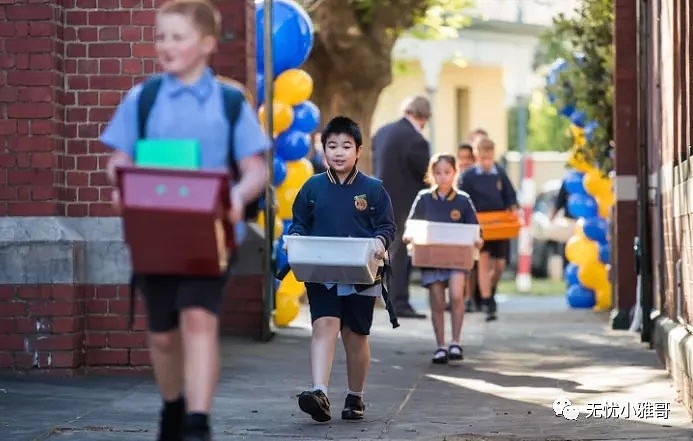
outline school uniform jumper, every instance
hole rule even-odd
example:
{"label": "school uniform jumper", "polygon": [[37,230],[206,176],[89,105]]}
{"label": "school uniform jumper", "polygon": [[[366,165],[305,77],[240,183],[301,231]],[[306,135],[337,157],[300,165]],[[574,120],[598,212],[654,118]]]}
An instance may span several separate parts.
{"label": "school uniform jumper", "polygon": [[[468,194],[453,188],[447,194],[441,195],[436,188],[420,191],[411,207],[408,219],[424,220],[434,222],[444,222],[470,224],[478,224],[475,207]],[[452,273],[460,272],[469,273],[465,270],[457,270],[434,268],[421,268],[422,286],[427,287],[431,284],[438,281],[447,283]]]}
{"label": "school uniform jumper", "polygon": [[[227,170],[230,127],[224,112],[222,88],[209,67],[194,84],[185,84],[172,75],[163,73],[161,85],[146,123],[147,139],[165,139],[196,140],[200,147],[200,159],[201,169],[212,170]],[[162,332],[178,327],[178,314],[181,309],[193,306],[200,306],[216,314],[219,312],[223,287],[227,277],[193,277],[141,275],[137,280],[137,285],[143,292],[147,306],[150,331]],[[139,135],[138,103],[142,90],[142,83],[131,89],[120,104],[99,140],[107,146],[125,153],[132,158],[136,159],[136,145]],[[234,159],[237,163],[247,157],[263,153],[270,145],[251,106],[244,101],[234,127],[233,135]],[[245,224],[240,222],[235,225],[236,240],[240,242],[245,236]]]}
{"label": "school uniform jumper", "polygon": [[[302,187],[293,203],[293,221],[287,234],[311,236],[338,237],[379,238],[387,250],[395,237],[396,228],[390,198],[379,180],[368,176],[354,168],[342,184],[332,169],[311,177]],[[386,296],[388,292],[383,292],[382,278],[385,274],[380,274],[376,283],[369,285],[306,283],[312,321],[325,316],[341,318],[342,326],[349,326],[352,331],[364,335],[368,335],[371,327],[375,297],[382,294]],[[393,326],[397,326],[392,309],[388,307]],[[385,299],[389,306],[389,299]]]}
{"label": "school uniform jumper", "polygon": [[[459,178],[459,188],[468,194],[478,212],[499,211],[508,209],[517,204],[516,192],[505,171],[500,165],[496,164],[488,171],[484,171],[480,166],[476,165],[465,171]],[[485,241],[481,252],[490,252],[491,258],[506,259],[509,248],[509,240],[500,240],[496,241]]]}

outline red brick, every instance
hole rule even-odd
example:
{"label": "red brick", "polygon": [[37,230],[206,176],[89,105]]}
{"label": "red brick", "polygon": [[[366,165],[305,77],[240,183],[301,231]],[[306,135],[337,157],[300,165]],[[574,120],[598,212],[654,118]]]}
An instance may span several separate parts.
{"label": "red brick", "polygon": [[16,367],[21,368],[28,369],[34,367],[34,358],[33,354],[21,352],[22,353],[14,353],[14,362]]}
{"label": "red brick", "polygon": [[115,26],[107,26],[99,28],[98,37],[99,41],[120,41],[120,31],[119,27]]}
{"label": "red brick", "polygon": [[110,203],[91,203],[89,206],[89,216],[101,217],[105,217],[116,216],[117,214]]}
{"label": "red brick", "polygon": [[77,97],[79,106],[94,106],[99,104],[99,96],[98,92],[88,91],[90,92],[79,92]]}
{"label": "red brick", "polygon": [[84,340],[84,333],[74,333],[72,334],[48,335],[41,335],[33,337],[28,337],[28,351],[34,351],[72,350],[81,348]]}
{"label": "red brick", "polygon": [[23,302],[0,302],[0,317],[20,317],[25,315],[27,311],[26,304]]}
{"label": "red brick", "polygon": [[18,101],[25,102],[44,102],[53,103],[53,89],[49,86],[45,86],[43,87],[37,87],[19,88]]}
{"label": "red brick", "polygon": [[109,350],[99,349],[89,350],[86,355],[86,363],[91,366],[108,365],[124,365],[128,364],[129,358],[128,350],[122,349],[111,349]]}
{"label": "red brick", "polygon": [[104,90],[126,90],[132,87],[133,81],[131,77],[118,75],[101,75],[97,76],[91,77],[90,82],[90,87],[93,89]]}
{"label": "red brick", "polygon": [[8,184],[49,184],[53,183],[53,172],[50,170],[43,170],[41,171],[30,169],[26,170],[8,170]]}
{"label": "red brick", "polygon": [[50,296],[51,299],[60,300],[78,300],[82,298],[83,292],[79,286],[72,285],[68,284],[54,284],[49,286],[51,291]]}
{"label": "red brick", "polygon": [[53,116],[53,106],[49,103],[42,103],[38,104],[32,103],[15,103],[9,105],[7,115],[11,118],[27,119],[42,118],[49,118]]}
{"label": "red brick", "polygon": [[71,58],[86,57],[87,55],[87,45],[82,43],[68,43],[66,47],[66,55]]}
{"label": "red brick", "polygon": [[101,59],[99,65],[100,73],[104,75],[116,75],[121,73],[120,64],[120,60],[116,59]]}
{"label": "red brick", "polygon": [[132,56],[137,57],[145,58],[149,57],[151,58],[156,57],[156,52],[153,44],[145,43],[134,43],[132,51]]}
{"label": "red brick", "polygon": [[17,333],[22,334],[34,334],[38,332],[45,325],[45,321],[43,321],[34,317],[20,317],[15,319],[15,329]]}
{"label": "red brick", "polygon": [[84,217],[88,216],[88,205],[82,204],[67,204],[67,216],[72,217]]}
{"label": "red brick", "polygon": [[120,8],[120,0],[98,0],[97,3],[99,9],[116,9]]}
{"label": "red brick", "polygon": [[[32,137],[22,137],[17,140],[16,145],[10,145],[10,150],[21,151],[25,152],[28,151],[49,151],[53,149],[54,145],[54,139],[48,136],[36,136]],[[18,121],[19,132],[21,133],[21,123],[27,121]],[[35,121],[31,122],[35,124]]]}
{"label": "red brick", "polygon": [[102,299],[126,298],[127,293],[119,292],[119,285],[97,285],[96,288],[96,297]]}
{"label": "red brick", "polygon": [[48,36],[53,35],[55,24],[48,22],[29,22],[29,35],[33,37]]}
{"label": "red brick", "polygon": [[91,299],[86,301],[86,312],[89,314],[107,314],[109,311],[109,303],[107,300],[95,299]]}
{"label": "red brick", "polygon": [[95,156],[79,156],[77,159],[77,169],[79,170],[86,171],[97,170],[98,160]]}
{"label": "red brick", "polygon": [[108,346],[115,349],[126,348],[142,348],[146,347],[146,333],[142,332],[110,332],[108,335]]}
{"label": "red brick", "polygon": [[[14,200],[13,201],[17,199],[17,187],[0,186],[0,200],[6,201],[10,200]],[[2,160],[0,160],[0,161],[0,166],[4,165]],[[7,166],[14,166],[11,164]]]}
{"label": "red brick", "polygon": [[86,333],[85,346],[89,348],[105,348],[107,345],[107,332],[96,332],[90,331]]}
{"label": "red brick", "polygon": [[[73,90],[85,90],[89,89],[89,77],[85,75],[70,75],[67,79],[67,85],[68,89]],[[79,110],[84,110],[83,108]]]}
{"label": "red brick", "polygon": [[53,153],[47,152],[35,152],[31,154],[31,166],[35,168],[52,168],[54,165],[54,157]]}
{"label": "red brick", "polygon": [[56,368],[75,368],[81,366],[84,362],[84,356],[81,352],[75,351],[59,351],[55,352],[51,352],[49,366]]}
{"label": "red brick", "polygon": [[0,368],[6,368],[13,367],[14,365],[14,357],[12,353],[13,352],[8,352],[0,351]]}
{"label": "red brick", "polygon": [[80,303],[71,301],[33,301],[29,303],[29,309],[32,315],[47,316],[71,316],[78,313]]}
{"label": "red brick", "polygon": [[132,11],[132,25],[146,25],[153,26],[155,22],[155,18],[156,14],[155,11]]}
{"label": "red brick", "polygon": [[29,69],[29,54],[27,53],[19,53],[14,56],[14,65],[17,69],[24,70]]}
{"label": "red brick", "polygon": [[8,350],[12,350],[19,351],[23,350],[25,342],[24,337],[20,335],[0,335],[0,351]]}
{"label": "red brick", "polygon": [[125,26],[120,29],[120,37],[122,41],[134,42],[135,41],[142,41],[142,28],[138,26]]}
{"label": "red brick", "polygon": [[65,20],[68,25],[77,25],[81,26],[87,23],[87,12],[78,10],[70,10],[66,11]]}
{"label": "red brick", "polygon": [[45,135],[54,133],[55,128],[52,121],[48,120],[36,120],[31,122],[31,127],[30,131],[31,135]]}
{"label": "red brick", "polygon": [[85,42],[98,42],[98,27],[89,27],[83,26],[85,27],[81,27],[76,31],[80,41]]}
{"label": "red brick", "polygon": [[31,191],[32,187],[30,186],[23,186],[17,188],[17,194],[16,201],[30,201],[31,199]]}
{"label": "red brick", "polygon": [[88,15],[88,24],[93,26],[106,25],[126,25],[130,24],[130,11],[90,11]]}
{"label": "red brick", "polygon": [[17,98],[17,89],[13,87],[0,87],[0,102],[12,102],[16,100]]}
{"label": "red brick", "polygon": [[151,363],[148,349],[134,349],[130,351],[130,364],[133,366],[147,366]]}
{"label": "red brick", "polygon": [[99,60],[93,59],[79,59],[77,62],[77,69],[78,73],[83,74],[99,74]]}
{"label": "red brick", "polygon": [[19,38],[7,39],[5,42],[5,50],[9,53],[33,53],[50,52],[52,49],[53,41],[49,38],[40,37],[38,38],[32,37],[30,38]]}
{"label": "red brick", "polygon": [[91,315],[87,317],[87,330],[127,330],[127,317],[120,315],[115,316],[111,315],[107,316],[99,315]]}
{"label": "red brick", "polygon": [[84,321],[82,317],[54,317],[52,321],[51,331],[56,334],[65,333],[71,333],[78,332],[83,330],[83,321]]}
{"label": "red brick", "polygon": [[144,331],[148,330],[148,324],[146,315],[136,315],[134,318],[134,322],[132,328],[135,331]]}
{"label": "red brick", "polygon": [[10,300],[14,297],[16,289],[14,285],[0,285],[0,301]]}
{"label": "red brick", "polygon": [[[103,106],[113,107],[119,104],[123,93],[117,92],[104,91],[99,93],[100,99],[100,105]],[[130,60],[123,60],[123,67],[125,70],[125,62]],[[113,111],[111,108],[111,116]],[[123,71],[127,74],[128,72]]]}
{"label": "red brick", "polygon": [[88,143],[89,149],[89,153],[91,154],[104,155],[108,155],[109,158],[112,150],[97,140],[90,140]]}
{"label": "red brick", "polygon": [[7,207],[7,215],[14,216],[51,216],[59,214],[57,205],[53,203],[43,202],[20,202],[14,203],[10,202]]}
{"label": "red brick", "polygon": [[13,318],[1,318],[0,321],[0,334],[11,334],[15,332],[15,319]]}
{"label": "red brick", "polygon": [[50,86],[52,83],[53,76],[52,72],[43,71],[31,72],[33,71],[23,72],[12,71],[7,73],[7,84],[11,85],[28,86]]}
{"label": "red brick", "polygon": [[49,4],[41,5],[36,4],[32,5],[22,4],[21,5],[9,6],[6,9],[6,15],[8,19],[13,20],[49,20],[53,18],[53,10]]}
{"label": "red brick", "polygon": [[31,200],[35,201],[39,201],[52,200],[56,198],[56,189],[52,186],[33,186],[31,189]]}
{"label": "red brick", "polygon": [[66,174],[66,184],[69,186],[85,186],[89,185],[89,173],[85,172],[77,171],[68,171]]}
{"label": "red brick", "polygon": [[111,108],[104,108],[94,107],[89,109],[89,121],[94,122],[108,122],[113,112]]}
{"label": "red brick", "polygon": [[0,135],[11,135],[16,133],[17,131],[17,125],[16,121],[10,120],[6,120],[4,121],[0,121]]}
{"label": "red brick", "polygon": [[[66,116],[66,122],[83,122],[87,121],[87,115],[88,109],[83,107],[78,107],[76,108],[71,108],[67,109]],[[85,77],[85,81],[89,81],[86,79]]]}
{"label": "red brick", "polygon": [[92,124],[89,123],[85,124],[78,124],[78,136],[82,138],[94,138],[98,137],[99,133],[99,129],[98,124]]}
{"label": "red brick", "polygon": [[8,22],[10,23],[6,22],[4,23],[0,23],[0,37],[4,38],[11,37],[15,36],[15,28],[14,23]]}

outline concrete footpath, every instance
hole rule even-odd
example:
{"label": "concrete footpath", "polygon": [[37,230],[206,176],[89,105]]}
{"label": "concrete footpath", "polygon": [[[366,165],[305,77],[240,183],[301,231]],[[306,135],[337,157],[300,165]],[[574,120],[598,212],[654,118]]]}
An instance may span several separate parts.
{"label": "concrete footpath", "polygon": [[[238,338],[223,338],[223,377],[216,398],[213,419],[215,440],[493,440],[693,440],[693,427],[690,416],[676,400],[676,393],[655,353],[639,341],[639,335],[609,330],[607,315],[567,309],[563,297],[500,297],[499,321],[487,324],[480,313],[466,315],[463,341],[466,360],[455,364],[435,366],[429,362],[435,347],[429,320],[403,320],[400,329],[391,330],[384,310],[378,309],[371,340],[373,361],[366,392],[366,419],[362,422],[346,422],[339,419],[345,388],[345,366],[343,352],[339,347],[330,387],[334,421],[324,424],[314,423],[297,409],[296,394],[310,385],[308,354],[310,327],[306,308],[289,329],[280,329],[269,344]],[[131,378],[90,376],[68,379],[45,378],[34,376],[0,376],[0,441],[56,440],[93,441],[155,440],[159,403],[153,381],[148,377]],[[578,410],[568,409],[576,421],[555,415],[552,405],[556,399],[569,400]],[[425,309],[425,293],[417,288],[416,305]]]}

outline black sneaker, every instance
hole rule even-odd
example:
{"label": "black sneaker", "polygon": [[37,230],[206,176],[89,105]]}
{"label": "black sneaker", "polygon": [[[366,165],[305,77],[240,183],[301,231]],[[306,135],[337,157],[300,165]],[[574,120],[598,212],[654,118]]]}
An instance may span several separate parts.
{"label": "black sneaker", "polygon": [[301,410],[309,414],[315,421],[322,422],[328,422],[331,418],[329,398],[320,390],[316,391],[305,391],[300,394],[298,399],[298,403]]}
{"label": "black sneaker", "polygon": [[490,298],[484,300],[484,310],[486,313],[486,321],[493,321],[497,319],[495,302]]}
{"label": "black sneaker", "polygon": [[183,434],[182,441],[211,441],[211,437],[208,422],[208,416],[200,414],[187,414],[185,424],[183,430]]}
{"label": "black sneaker", "polygon": [[172,403],[164,404],[160,414],[160,418],[159,433],[157,441],[181,441],[182,437],[183,422],[185,415],[185,400],[181,397],[180,399]]}
{"label": "black sneaker", "polygon": [[342,411],[342,420],[359,420],[363,419],[364,415],[365,406],[361,397],[352,394],[348,394],[345,400],[344,408]]}
{"label": "black sneaker", "polygon": [[465,310],[465,312],[470,313],[474,312],[475,310],[475,308],[471,299],[467,299],[464,304]]}

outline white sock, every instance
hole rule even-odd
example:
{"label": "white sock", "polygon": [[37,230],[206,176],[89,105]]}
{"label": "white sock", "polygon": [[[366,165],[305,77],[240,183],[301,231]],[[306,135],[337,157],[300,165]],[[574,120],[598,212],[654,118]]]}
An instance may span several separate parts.
{"label": "white sock", "polygon": [[450,346],[455,345],[461,346],[461,343],[460,342],[452,341],[450,342]]}
{"label": "white sock", "polygon": [[314,391],[314,392],[319,390],[323,392],[326,396],[327,394],[327,388],[326,386],[321,384],[318,384],[313,387],[312,391]]}
{"label": "white sock", "polygon": [[358,397],[363,398],[363,391],[359,392],[356,392],[349,389],[347,389],[347,394],[358,396]]}

